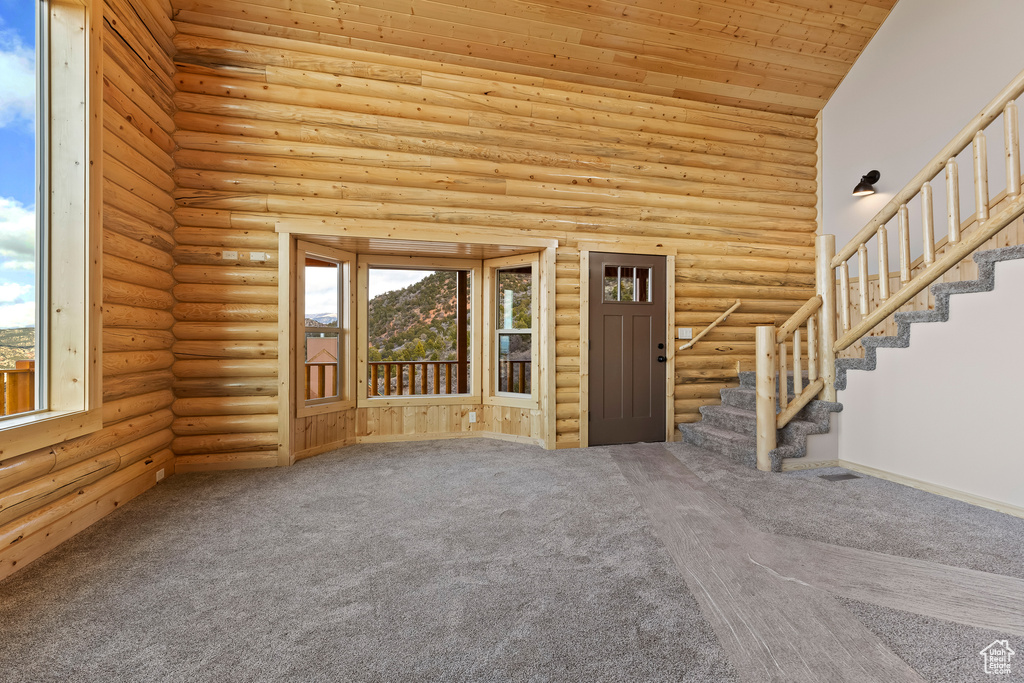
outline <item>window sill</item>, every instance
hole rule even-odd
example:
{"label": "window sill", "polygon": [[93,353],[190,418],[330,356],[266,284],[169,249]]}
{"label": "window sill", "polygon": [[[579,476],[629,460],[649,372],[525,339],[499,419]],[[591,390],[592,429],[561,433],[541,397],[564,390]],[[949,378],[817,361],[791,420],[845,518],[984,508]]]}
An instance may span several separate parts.
{"label": "window sill", "polygon": [[399,396],[371,397],[361,398],[358,403],[358,407],[362,408],[375,407],[402,406],[437,405],[474,404],[481,404],[481,398],[479,394],[444,394],[442,395],[419,395]]}
{"label": "window sill", "polygon": [[296,410],[296,417],[306,417],[348,410],[356,407],[355,401],[350,400],[346,401],[336,401],[324,403],[299,406]]}
{"label": "window sill", "polygon": [[517,408],[533,410],[539,409],[539,401],[532,397],[522,396],[521,398],[511,394],[505,395],[499,394],[485,397],[483,403],[486,405]]}
{"label": "window sill", "polygon": [[71,439],[100,430],[102,426],[102,412],[99,408],[87,411],[56,411],[28,414],[22,417],[11,417],[0,422],[0,433],[2,437],[0,448],[0,461],[42,448],[58,444]]}

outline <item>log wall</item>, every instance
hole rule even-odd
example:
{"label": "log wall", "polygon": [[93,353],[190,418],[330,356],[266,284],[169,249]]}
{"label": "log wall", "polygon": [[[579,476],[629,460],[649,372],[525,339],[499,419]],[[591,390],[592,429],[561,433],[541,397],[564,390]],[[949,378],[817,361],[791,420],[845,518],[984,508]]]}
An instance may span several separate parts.
{"label": "log wall", "polygon": [[0,462],[0,578],[8,575],[155,484],[159,472],[168,475],[174,472],[172,395],[172,252],[174,248],[173,150],[173,29],[170,4],[163,0],[108,0],[102,9],[103,133],[103,268],[102,272],[103,428],[99,431]]}
{"label": "log wall", "polygon": [[[630,93],[421,61],[284,38],[279,27],[246,21],[247,33],[225,29],[216,4],[192,5],[177,26],[176,160],[178,261],[205,268],[194,276],[217,287],[177,285],[176,333],[183,344],[186,324],[212,342],[198,361],[177,360],[177,390],[195,392],[211,400],[201,426],[174,441],[178,455],[208,459],[239,452],[258,459],[274,448],[269,413],[240,422],[229,407],[213,407],[218,399],[269,396],[275,389],[270,351],[252,346],[277,322],[273,232],[278,220],[315,219],[335,229],[353,226],[435,235],[473,229],[558,238],[556,285],[557,440],[560,446],[579,444],[579,240],[647,242],[676,250],[676,323],[700,330],[740,297],[742,308],[695,347],[677,355],[676,421],[699,420],[698,406],[717,401],[718,389],[735,383],[738,368],[752,367],[754,325],[781,323],[813,293],[813,239],[816,228],[816,125],[812,119],[655,97],[636,101]],[[425,418],[403,412],[400,419],[358,413],[352,421],[357,434],[333,437],[415,434]],[[269,260],[258,264],[246,259],[248,248],[269,252]],[[225,258],[225,250],[238,251],[237,259]]]}

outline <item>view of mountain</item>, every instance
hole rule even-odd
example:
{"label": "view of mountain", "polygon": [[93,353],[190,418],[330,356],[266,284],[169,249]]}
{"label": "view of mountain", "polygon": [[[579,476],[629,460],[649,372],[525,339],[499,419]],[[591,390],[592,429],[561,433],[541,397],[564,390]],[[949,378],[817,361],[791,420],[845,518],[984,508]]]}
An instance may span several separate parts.
{"label": "view of mountain", "polygon": [[35,359],[35,330],[32,326],[24,328],[0,329],[0,369],[14,369],[16,361]]}
{"label": "view of mountain", "polygon": [[453,271],[437,271],[410,286],[381,294],[371,300],[368,306],[368,336],[369,344],[368,361],[392,360],[456,360],[456,306],[457,274]]}
{"label": "view of mountain", "polygon": [[[456,300],[457,276],[455,271],[436,271],[422,280],[404,288],[384,293],[370,300],[368,307],[368,361],[456,360]],[[518,326],[529,325],[530,306],[528,297],[529,277],[521,282],[507,282],[506,286],[514,290],[513,314]]]}

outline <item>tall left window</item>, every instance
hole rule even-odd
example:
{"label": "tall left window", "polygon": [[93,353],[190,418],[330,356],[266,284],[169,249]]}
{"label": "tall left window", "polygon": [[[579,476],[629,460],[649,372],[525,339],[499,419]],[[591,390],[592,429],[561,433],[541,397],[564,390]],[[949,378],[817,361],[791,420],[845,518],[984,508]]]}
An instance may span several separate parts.
{"label": "tall left window", "polygon": [[42,34],[45,18],[43,3],[20,2],[0,4],[0,106],[0,153],[5,161],[0,166],[0,383],[0,417],[34,411],[45,402],[45,385],[41,385],[43,367],[37,368],[41,340],[42,266],[40,260],[45,239],[41,217],[43,206],[40,184],[43,168],[42,128],[46,70],[41,48],[45,44]]}
{"label": "tall left window", "polygon": [[99,345],[100,273],[101,155],[98,116],[102,87],[97,33],[103,20],[92,0],[32,0],[0,4],[0,201],[0,431],[0,459],[99,429],[101,397]]}
{"label": "tall left window", "polygon": [[352,329],[351,280],[354,258],[352,254],[312,243],[298,242],[298,260],[296,272],[301,300],[298,310],[301,316],[296,328],[300,336],[297,346],[299,389],[305,410],[300,409],[299,414],[334,409],[352,400],[351,381],[351,359],[353,351]]}

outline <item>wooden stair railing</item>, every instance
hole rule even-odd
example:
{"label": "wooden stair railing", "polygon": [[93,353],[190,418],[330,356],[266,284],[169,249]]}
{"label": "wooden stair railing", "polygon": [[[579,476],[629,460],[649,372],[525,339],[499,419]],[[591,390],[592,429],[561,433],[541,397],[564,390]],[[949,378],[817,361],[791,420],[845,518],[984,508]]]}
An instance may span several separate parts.
{"label": "wooden stair railing", "polygon": [[[1021,176],[1018,109],[1015,101],[1024,91],[1023,70],[837,253],[834,235],[820,235],[816,241],[816,295],[780,327],[762,326],[756,329],[757,469],[771,470],[770,452],[776,448],[777,430],[783,428],[813,397],[835,402],[835,355],[851,346],[1024,213],[1024,197],[1021,193]],[[1003,120],[1007,187],[1004,200],[992,216],[985,130],[1002,115]],[[965,239],[961,234],[959,167],[955,157],[972,145],[976,228]],[[866,283],[869,270],[869,246],[873,239],[879,276],[878,305],[872,309],[867,286],[861,286],[857,303],[862,320],[851,326],[850,261],[856,256],[859,277]],[[936,257],[932,179],[944,173],[948,227],[947,248],[940,257]],[[921,201],[922,265],[914,275],[910,241],[910,203],[919,196]],[[899,287],[893,292],[889,282],[889,244],[887,224],[896,218],[900,269]],[[808,353],[809,385],[803,388],[800,328],[807,325]],[[794,401],[788,401],[787,337],[793,334]],[[839,282],[839,305],[836,311],[836,270]],[[781,385],[776,391],[776,377]]]}

